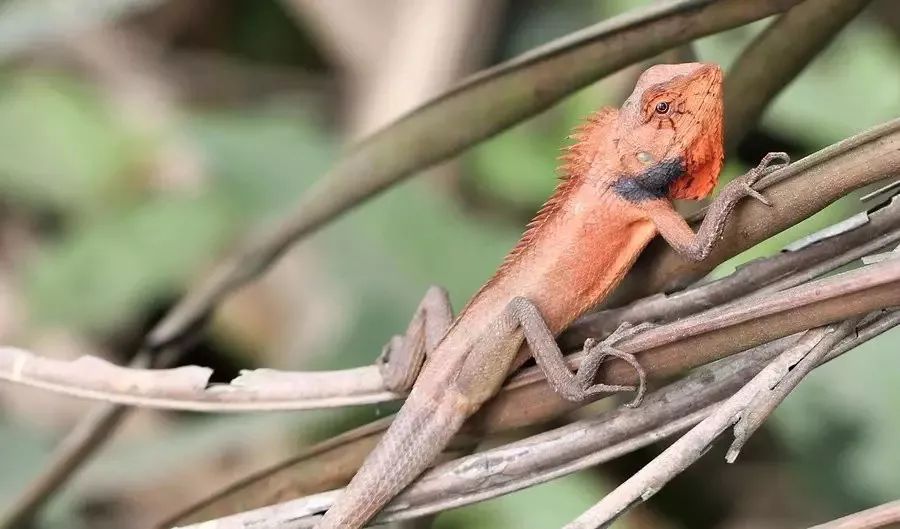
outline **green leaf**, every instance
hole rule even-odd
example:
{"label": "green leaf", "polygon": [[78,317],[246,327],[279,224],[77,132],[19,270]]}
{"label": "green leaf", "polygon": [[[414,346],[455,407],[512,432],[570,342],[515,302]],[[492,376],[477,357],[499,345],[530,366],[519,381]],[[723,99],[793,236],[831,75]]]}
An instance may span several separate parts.
{"label": "green leaf", "polygon": [[896,382],[896,375],[900,370],[900,357],[896,354],[900,341],[900,333],[895,329],[817,369],[794,391],[776,411],[772,421],[775,430],[790,451],[794,466],[814,497],[820,497],[827,512],[835,516],[893,499],[900,488],[900,453],[897,449],[897,441],[900,437],[897,404],[900,400],[900,387]]}
{"label": "green leaf", "polygon": [[265,113],[259,112],[234,115],[210,114],[193,118],[189,122],[188,131],[206,158],[207,168],[216,180],[215,185],[236,215],[243,217],[255,217],[274,214],[287,209],[334,157],[334,148],[329,138],[305,116]]}
{"label": "green leaf", "polygon": [[211,197],[197,199],[177,198],[159,198],[130,209],[95,218],[78,228],[68,237],[43,249],[26,276],[26,291],[33,311],[38,319],[90,329],[98,329],[128,321],[146,306],[147,300],[178,287],[202,264],[212,259],[223,243],[230,226],[225,210]]}
{"label": "green leaf", "polygon": [[15,78],[0,85],[0,193],[35,205],[66,209],[87,210],[103,207],[107,196],[132,158],[125,132],[106,108],[89,92],[61,77],[29,75]]}

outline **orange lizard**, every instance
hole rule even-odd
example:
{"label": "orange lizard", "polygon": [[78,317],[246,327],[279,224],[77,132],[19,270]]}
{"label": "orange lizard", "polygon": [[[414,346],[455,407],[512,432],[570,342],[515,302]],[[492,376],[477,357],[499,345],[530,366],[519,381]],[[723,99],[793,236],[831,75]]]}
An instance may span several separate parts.
{"label": "orange lizard", "polygon": [[[613,348],[614,343],[637,329],[622,327],[601,343],[589,339],[584,346],[587,356],[576,374],[568,370],[554,337],[575,319],[602,301],[623,277],[645,246],[658,234],[685,258],[704,260],[722,231],[726,218],[737,202],[748,196],[767,202],[751,186],[763,175],[781,166],[772,160],[789,161],[783,153],[768,154],[756,168],[727,186],[713,204],[696,234],[672,206],[669,199],[699,199],[708,195],[716,184],[723,161],[722,72],[715,64],[654,65],[641,75],[632,94],[619,109],[605,108],[595,113],[573,136],[575,142],[564,157],[562,181],[492,278],[472,298],[454,321],[445,291],[432,287],[418,308],[404,336],[390,340],[379,363],[389,389],[411,392],[395,420],[343,493],[318,524],[317,529],[353,529],[361,527],[434,461],[469,416],[496,393],[508,374],[533,355],[552,387],[565,398],[579,401],[601,392],[636,390],[635,406],[644,391],[644,373],[634,358]],[[637,370],[640,382],[637,387],[593,384],[600,362],[612,356],[627,361]]]}

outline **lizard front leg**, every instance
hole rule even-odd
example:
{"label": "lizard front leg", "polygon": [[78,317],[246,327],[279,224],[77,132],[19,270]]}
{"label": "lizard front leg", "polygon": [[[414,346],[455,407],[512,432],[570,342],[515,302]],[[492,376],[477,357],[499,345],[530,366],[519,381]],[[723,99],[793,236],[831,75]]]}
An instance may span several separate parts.
{"label": "lizard front leg", "polygon": [[714,244],[723,232],[728,216],[738,202],[747,197],[752,197],[768,205],[768,201],[752,187],[760,178],[785,166],[790,161],[786,153],[768,153],[756,167],[744,175],[730,182],[709,207],[708,211],[696,235],[684,219],[665,198],[646,202],[640,205],[647,213],[661,235],[674,250],[685,258],[695,261],[701,261],[708,256]]}
{"label": "lizard front leg", "polygon": [[412,387],[428,355],[432,353],[451,325],[453,318],[453,312],[447,291],[441,287],[430,286],[414,313],[404,335],[395,335],[384,347],[377,361],[386,388],[395,392],[406,392]]}

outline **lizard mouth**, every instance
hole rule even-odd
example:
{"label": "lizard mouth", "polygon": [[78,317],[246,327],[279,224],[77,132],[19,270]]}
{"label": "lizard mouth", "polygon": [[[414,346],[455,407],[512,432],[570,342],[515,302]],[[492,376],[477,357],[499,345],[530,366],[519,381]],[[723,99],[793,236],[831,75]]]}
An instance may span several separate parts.
{"label": "lizard mouth", "polygon": [[671,198],[686,199],[697,199],[708,195],[716,183],[721,162],[722,125],[721,121],[722,105],[722,70],[715,64],[699,64],[687,78],[694,87],[694,98],[693,118],[683,132],[682,146],[691,145],[685,151],[685,175],[670,185],[669,194]]}

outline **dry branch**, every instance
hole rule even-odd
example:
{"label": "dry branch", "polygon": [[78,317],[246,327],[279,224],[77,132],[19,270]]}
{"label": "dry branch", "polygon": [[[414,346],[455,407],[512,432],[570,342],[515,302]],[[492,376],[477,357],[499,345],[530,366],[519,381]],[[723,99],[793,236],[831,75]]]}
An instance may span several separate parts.
{"label": "dry branch", "polygon": [[[765,391],[760,391],[745,407],[734,427],[734,440],[726,453],[726,460],[730,463],[736,461],[740,451],[752,435],[771,414],[774,410],[800,382],[804,378],[822,361],[832,347],[824,346],[814,347],[801,359],[790,367],[790,371],[782,375],[775,386]],[[835,342],[854,331],[861,318],[852,318],[835,325],[825,328],[825,333],[834,333],[828,339]],[[829,342],[823,339],[822,343]]]}
{"label": "dry branch", "polygon": [[[775,0],[750,3],[735,1],[684,1],[628,16],[595,28],[596,34],[582,33],[571,39],[543,48],[473,79],[437,102],[444,112],[433,112],[442,127],[431,127],[427,105],[384,131],[347,158],[330,173],[336,182],[347,181],[366,174],[380,144],[390,152],[417,152],[417,148],[394,150],[392,131],[398,130],[419,141],[422,127],[438,130],[448,123],[456,124],[446,130],[470,136],[430,139],[426,144],[450,140],[421,159],[403,160],[396,166],[371,164],[379,178],[370,181],[369,189],[356,193],[337,186],[349,200],[340,206],[340,191],[329,207],[304,213],[303,208],[277,232],[267,237],[259,247],[270,254],[245,254],[245,264],[252,265],[223,283],[219,292],[200,289],[197,296],[187,298],[183,306],[191,318],[175,316],[177,325],[169,330],[170,337],[177,337],[202,321],[202,315],[231,290],[258,275],[286,246],[341,212],[412,172],[453,154],[519,120],[544,108],[579,86],[602,76],[604,68],[615,69],[617,63],[599,60],[607,48],[609,60],[629,62],[629,57],[649,56],[660,50],[641,48],[650,45],[663,49],[676,43],[692,40],[694,30],[700,35],[739,25],[790,8],[797,1]],[[51,488],[58,488],[78,465],[115,427],[123,409],[107,406],[104,413],[93,414],[94,426],[82,422],[76,430],[83,433],[81,446],[70,435],[64,443],[70,454],[56,452],[53,465],[43,475],[57,477]],[[467,111],[468,97],[479,100],[493,110],[505,103],[511,88],[528,87],[534,91],[513,102],[519,109],[507,108],[495,122],[487,122],[484,116],[494,116],[475,109],[473,122],[456,121],[462,114],[449,104],[455,102]],[[848,190],[885,176],[890,167],[876,163],[870,172],[852,167],[826,167],[821,176],[826,177],[848,172],[860,178],[847,183]],[[563,65],[562,74],[573,72],[574,77],[527,75],[528,67],[544,60]],[[764,233],[757,229],[722,255],[764,238]],[[812,209],[819,209],[835,198],[812,193]],[[660,277],[669,282],[682,270],[670,265]],[[796,73],[781,69],[778,73],[784,84]],[[642,32],[653,33],[655,38],[631,39]],[[703,274],[702,269],[687,270],[691,278]],[[739,100],[729,105],[729,113],[744,104]],[[659,27],[678,28],[674,33],[659,32]],[[315,197],[307,197],[306,205],[316,205]],[[547,89],[549,82],[557,83],[555,92]],[[743,90],[739,83],[732,83],[732,90]],[[737,74],[745,65],[739,63],[733,72]],[[599,68],[595,71],[578,71],[582,68]],[[709,262],[719,262],[720,256],[711,258]],[[230,278],[227,272],[217,279]],[[500,78],[503,83],[493,83],[494,78]],[[629,295],[642,295],[640,290]],[[691,30],[683,30],[684,22]]]}
{"label": "dry branch", "polygon": [[[624,351],[636,354],[650,376],[668,376],[697,365],[829,322],[858,317],[875,310],[900,304],[900,260],[892,260],[868,266],[780,292],[751,297],[645,332],[623,342],[619,347]],[[467,424],[463,431],[467,435],[479,435],[483,433],[543,422],[572,408],[573,404],[561,400],[546,384],[537,368],[531,368],[511,380],[500,394]],[[265,496],[247,491],[266,477],[269,499],[274,478],[272,472],[261,474],[230,489],[207,504],[191,510],[190,520],[202,517],[210,509],[219,510],[233,498],[239,498],[243,505],[254,505],[257,499],[266,503]],[[327,472],[317,475],[334,481],[347,477],[360,462],[383,429],[373,429],[341,446],[341,476]],[[630,381],[633,374],[622,366],[611,365],[601,377],[606,381]],[[280,474],[298,473],[296,466],[285,465],[279,468]],[[281,477],[288,488],[293,482],[291,478]],[[285,494],[282,487],[275,494]],[[572,355],[576,363],[579,355]]]}
{"label": "dry branch", "polygon": [[887,503],[822,524],[811,527],[808,529],[873,529],[893,527],[900,523],[900,500]]}
{"label": "dry branch", "polygon": [[[176,409],[231,411],[286,409],[306,409],[323,405],[343,405],[386,394],[392,399],[400,396],[382,390],[380,374],[374,366],[334,372],[281,372],[269,370],[252,371],[227,386],[205,387],[211,370],[195,366],[164,370],[147,370],[118,367],[95,357],[84,357],[71,362],[45,359],[19,349],[0,347],[0,378],[81,397]],[[622,342],[618,347],[623,351],[639,355],[642,364],[652,378],[662,378],[711,361],[721,354],[733,353],[804,329],[900,303],[900,260],[890,260],[781,291],[750,296],[650,330]],[[505,388],[511,393],[524,387],[543,387],[542,391],[551,394],[538,368],[532,368],[514,377]],[[610,361],[604,371],[604,382],[618,384],[633,383],[634,373],[622,361]],[[581,355],[572,355],[572,363],[577,365]],[[321,398],[326,392],[333,392],[334,398]],[[495,401],[504,402],[502,394]]]}
{"label": "dry branch", "polygon": [[566,525],[564,529],[592,529],[606,527],[629,509],[641,502],[647,501],[667,483],[707,452],[714,441],[728,428],[742,420],[760,396],[770,391],[783,381],[792,368],[809,355],[814,355],[821,358],[835,345],[854,330],[856,319],[809,331],[793,346],[780,355],[737,392],[714,410],[712,414],[676,441],[644,467],[571,523]]}
{"label": "dry branch", "polygon": [[[785,338],[700,369],[691,375],[650,394],[643,406],[637,409],[620,408],[506,445],[452,461],[431,469],[392,502],[378,518],[379,522],[400,521],[481,501],[553,479],[609,460],[679,432],[715,412],[715,405],[738,390],[794,342],[793,338]],[[189,526],[182,529],[228,529],[250,527],[264,529],[309,527],[315,520],[315,515],[328,507],[341,491],[330,491],[324,493]],[[825,361],[832,359],[900,323],[900,313],[892,312],[871,320],[854,336],[847,337],[832,347]]]}

